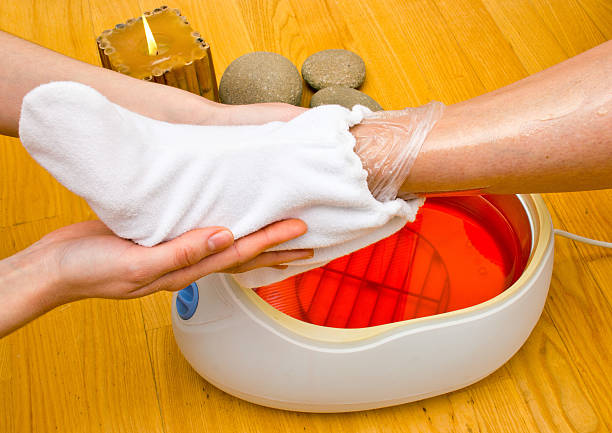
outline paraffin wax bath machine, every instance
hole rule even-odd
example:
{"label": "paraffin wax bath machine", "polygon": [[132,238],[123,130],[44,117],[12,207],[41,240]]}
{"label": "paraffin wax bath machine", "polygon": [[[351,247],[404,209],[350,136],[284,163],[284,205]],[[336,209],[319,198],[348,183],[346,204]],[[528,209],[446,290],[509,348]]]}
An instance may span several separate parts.
{"label": "paraffin wax bath machine", "polygon": [[378,408],[417,400],[456,390],[484,378],[505,363],[524,343],[541,314],[549,287],[553,261],[553,227],[544,202],[536,195],[431,198],[419,212],[417,219],[389,238],[319,268],[263,288],[240,287],[231,275],[215,274],[202,278],[174,296],[172,314],[174,335],[182,353],[200,375],[217,387],[240,398],[266,406],[299,411],[340,412]]}

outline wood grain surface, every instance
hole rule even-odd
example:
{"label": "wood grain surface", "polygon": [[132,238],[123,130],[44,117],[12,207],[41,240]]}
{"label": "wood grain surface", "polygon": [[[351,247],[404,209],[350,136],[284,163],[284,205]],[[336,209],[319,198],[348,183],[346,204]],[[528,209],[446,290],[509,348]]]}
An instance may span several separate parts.
{"label": "wood grain surface", "polygon": [[[189,367],[174,342],[169,317],[169,293],[160,293],[143,299],[127,301],[88,300],[62,306],[0,341],[0,432],[459,432],[612,432],[612,252],[558,237],[553,278],[544,314],[524,347],[504,367],[474,385],[446,395],[386,409],[346,414],[302,414],[264,408],[229,396],[203,380]],[[557,63],[612,38],[612,1],[600,0],[176,0],[169,6],[178,7],[211,45],[218,78],[229,63],[239,55],[255,50],[278,51],[300,67],[308,55],[325,48],[347,48],[364,57],[368,75],[362,89],[387,109],[422,104],[434,99],[450,104],[493,90]],[[29,157],[17,139],[0,136],[0,259],[13,254],[58,227],[96,217],[84,202],[61,186]],[[0,28],[85,62],[99,64],[94,38],[103,30],[161,4],[148,0],[74,0],[70,1],[1,0]],[[605,191],[545,195],[555,226],[592,238],[612,240],[612,193]],[[304,103],[308,102],[312,92],[305,86]]]}

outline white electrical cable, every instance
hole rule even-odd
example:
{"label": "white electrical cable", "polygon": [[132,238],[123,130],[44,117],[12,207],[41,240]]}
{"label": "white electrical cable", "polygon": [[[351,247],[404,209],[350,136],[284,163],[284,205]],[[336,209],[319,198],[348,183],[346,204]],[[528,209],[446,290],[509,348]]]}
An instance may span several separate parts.
{"label": "white electrical cable", "polygon": [[565,237],[576,241],[581,242],[592,245],[607,248],[612,248],[612,242],[606,242],[592,239],[584,237],[558,229],[554,229],[554,234]]}

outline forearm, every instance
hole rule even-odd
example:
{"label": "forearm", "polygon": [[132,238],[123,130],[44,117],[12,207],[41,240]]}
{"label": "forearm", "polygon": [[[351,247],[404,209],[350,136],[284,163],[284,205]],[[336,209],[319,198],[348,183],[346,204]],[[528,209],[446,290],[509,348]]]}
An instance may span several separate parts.
{"label": "forearm", "polygon": [[42,272],[41,267],[34,255],[29,254],[27,250],[0,261],[0,304],[2,308],[0,315],[0,338],[15,330],[63,302],[58,296],[60,292],[53,289],[54,285],[50,273]]}
{"label": "forearm", "polygon": [[53,81],[76,81],[93,87],[112,101],[130,110],[155,119],[178,123],[208,124],[227,123],[231,109],[196,95],[171,87],[132,78],[122,74],[88,64],[68,57],[6,33],[0,31],[0,95],[3,95],[0,107],[0,133],[17,137],[22,98],[31,90],[41,84]]}
{"label": "forearm", "polygon": [[494,193],[524,193],[612,188],[612,40],[567,61],[501,89],[446,108],[445,112],[424,143],[422,149],[400,191],[406,192],[433,193],[462,190],[470,190]]}

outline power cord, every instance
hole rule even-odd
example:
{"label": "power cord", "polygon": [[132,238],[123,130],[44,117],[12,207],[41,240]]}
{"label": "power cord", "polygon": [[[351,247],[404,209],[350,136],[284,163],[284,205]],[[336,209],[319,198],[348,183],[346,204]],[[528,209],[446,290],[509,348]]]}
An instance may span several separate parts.
{"label": "power cord", "polygon": [[592,239],[584,237],[558,229],[554,229],[554,234],[571,239],[580,242],[596,246],[607,248],[612,248],[612,242],[606,242]]}

